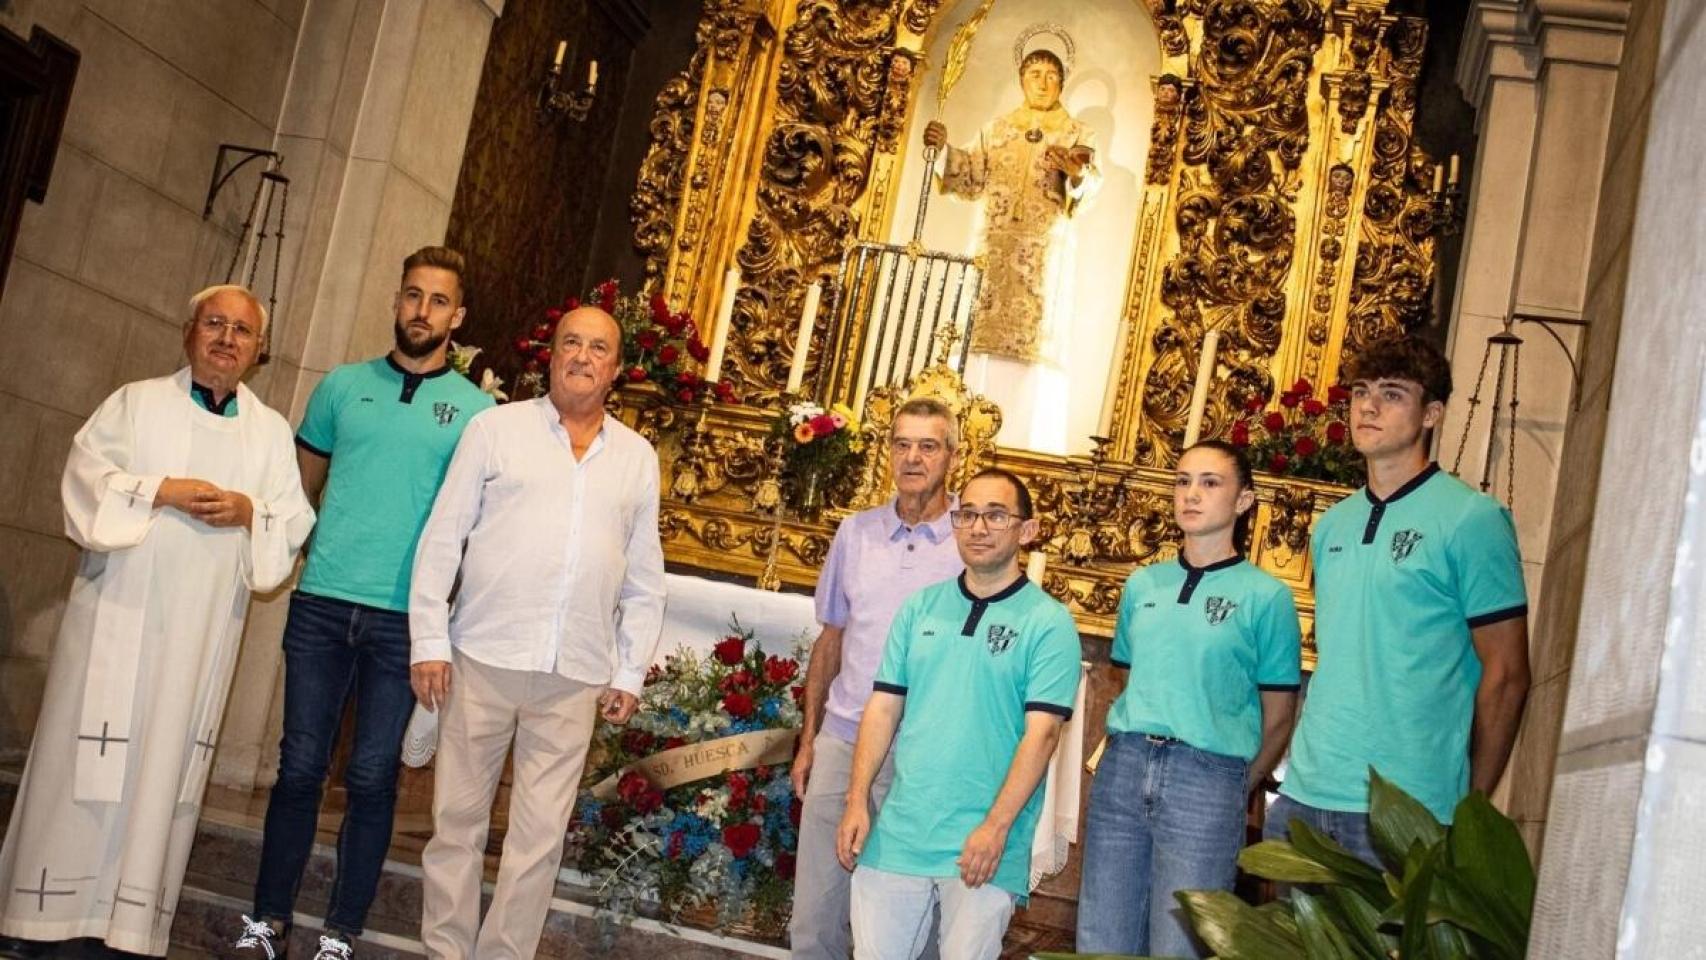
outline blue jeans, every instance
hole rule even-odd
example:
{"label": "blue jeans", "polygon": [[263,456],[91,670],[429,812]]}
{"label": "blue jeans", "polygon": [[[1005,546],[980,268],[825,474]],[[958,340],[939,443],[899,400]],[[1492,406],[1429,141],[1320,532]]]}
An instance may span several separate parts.
{"label": "blue jeans", "polygon": [[1288,840],[1291,820],[1302,820],[1313,829],[1334,841],[1354,856],[1378,870],[1384,869],[1372,846],[1367,813],[1332,811],[1303,804],[1283,794],[1270,807],[1264,825],[1264,839]]}
{"label": "blue jeans", "polygon": [[304,869],[314,841],[323,789],[347,699],[354,693],[356,714],[354,746],[343,777],[349,801],[337,842],[337,863],[326,919],[326,928],[350,935],[359,935],[376,892],[392,833],[402,737],[415,703],[410,684],[410,643],[407,613],[379,609],[298,591],[292,595],[283,641],[286,666],[283,731],[278,778],[270,796],[255,896],[256,917],[289,923]]}
{"label": "blue jeans", "polygon": [[1173,893],[1183,890],[1231,890],[1237,874],[1236,859],[1244,838],[1247,765],[1241,758],[1202,751],[1180,741],[1129,733],[1112,734],[1091,787],[1077,923],[1077,952],[1180,957],[1202,957],[1190,928],[1188,918]]}

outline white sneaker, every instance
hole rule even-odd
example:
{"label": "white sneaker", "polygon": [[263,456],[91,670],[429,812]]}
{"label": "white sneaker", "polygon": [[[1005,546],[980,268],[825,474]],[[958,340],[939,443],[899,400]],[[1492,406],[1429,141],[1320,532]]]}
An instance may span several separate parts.
{"label": "white sneaker", "polygon": [[319,947],[313,960],[352,960],[354,954],[352,945],[347,941],[339,937],[322,935],[319,939]]}
{"label": "white sneaker", "polygon": [[401,750],[401,761],[410,768],[421,768],[430,763],[436,751],[438,739],[438,714],[417,703],[406,729]]}
{"label": "white sneaker", "polygon": [[247,951],[250,956],[263,957],[267,960],[277,960],[285,956],[287,933],[274,928],[269,922],[251,919],[248,915],[243,915],[244,932],[234,943],[234,951]]}

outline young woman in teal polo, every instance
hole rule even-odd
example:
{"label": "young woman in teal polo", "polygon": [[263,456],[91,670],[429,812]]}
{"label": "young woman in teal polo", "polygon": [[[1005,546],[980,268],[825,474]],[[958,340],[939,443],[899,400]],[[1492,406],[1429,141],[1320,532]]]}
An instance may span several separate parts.
{"label": "young woman in teal polo", "polygon": [[1179,557],[1135,570],[1125,584],[1112,651],[1113,665],[1129,672],[1125,688],[1108,713],[1108,743],[1091,788],[1077,926],[1078,952],[1190,957],[1202,956],[1175,891],[1232,888],[1243,838],[1247,792],[1263,780],[1283,753],[1292,722],[1300,674],[1298,617],[1289,587],[1244,559],[1240,550],[1256,500],[1250,468],[1241,450],[1210,440],[1187,449],[1177,465],[1173,513],[1184,538]]}

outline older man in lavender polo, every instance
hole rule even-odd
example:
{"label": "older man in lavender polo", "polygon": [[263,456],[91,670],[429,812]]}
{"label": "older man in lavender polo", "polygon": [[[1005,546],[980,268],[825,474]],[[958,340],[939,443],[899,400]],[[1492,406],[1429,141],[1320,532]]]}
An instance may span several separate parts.
{"label": "older man in lavender polo", "polygon": [[[909,595],[922,588],[957,576],[963,568],[951,529],[946,481],[958,458],[958,425],[952,413],[941,401],[919,397],[902,405],[896,414],[889,442],[896,497],[883,505],[848,517],[839,527],[815,593],[817,618],[823,629],[812,650],[806,681],[804,721],[792,775],[796,794],[803,798],[791,931],[792,957],[796,960],[845,960],[851,955],[850,874],[837,860],[836,839],[850,777],[853,745],[894,614]],[[885,765],[871,791],[873,815],[887,793],[893,765]]]}

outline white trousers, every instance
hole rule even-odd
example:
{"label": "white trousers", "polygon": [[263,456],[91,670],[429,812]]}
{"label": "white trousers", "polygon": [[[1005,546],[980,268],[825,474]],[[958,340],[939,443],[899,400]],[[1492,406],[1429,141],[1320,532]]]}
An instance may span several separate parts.
{"label": "white trousers", "polygon": [[[597,717],[597,700],[604,689],[543,672],[505,670],[458,655],[454,655],[450,693],[440,725],[433,798],[434,834],[422,853],[423,885],[422,942],[433,960],[530,960],[534,957],[553,893],[589,742]],[[493,899],[483,924],[479,915],[485,850],[495,792],[513,742],[514,770],[508,821]]]}
{"label": "white trousers", "polygon": [[958,877],[938,878],[898,874],[859,865],[852,876],[851,915],[855,960],[917,960],[929,936],[933,908],[940,908],[940,955],[943,960],[998,960],[1017,898],[1007,891],[987,883],[975,889],[967,887]]}

